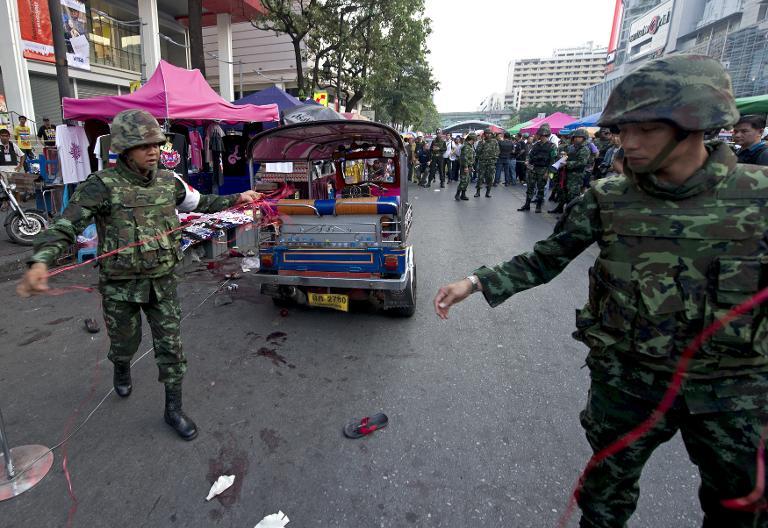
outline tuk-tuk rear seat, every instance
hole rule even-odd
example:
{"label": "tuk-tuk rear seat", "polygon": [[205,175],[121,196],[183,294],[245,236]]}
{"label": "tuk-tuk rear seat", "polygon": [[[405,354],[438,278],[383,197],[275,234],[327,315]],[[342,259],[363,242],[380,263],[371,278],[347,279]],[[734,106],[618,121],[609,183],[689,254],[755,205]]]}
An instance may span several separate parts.
{"label": "tuk-tuk rear seat", "polygon": [[277,203],[277,210],[279,214],[294,215],[308,215],[323,216],[372,214],[370,215],[397,214],[400,206],[400,199],[397,195],[388,197],[367,197],[314,200],[281,199]]}

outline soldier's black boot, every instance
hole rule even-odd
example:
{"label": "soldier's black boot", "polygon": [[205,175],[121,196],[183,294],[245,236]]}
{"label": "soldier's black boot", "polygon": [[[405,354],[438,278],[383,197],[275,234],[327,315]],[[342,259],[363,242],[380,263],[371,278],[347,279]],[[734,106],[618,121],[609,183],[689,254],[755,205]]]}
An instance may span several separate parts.
{"label": "soldier's black boot", "polygon": [[478,188],[477,187],[476,192],[474,195],[475,198],[480,197],[480,188]]}
{"label": "soldier's black boot", "polygon": [[543,201],[539,200],[536,202],[535,213],[541,213],[542,211],[542,202]]}
{"label": "soldier's black boot", "polygon": [[562,214],[564,211],[564,207],[562,201],[555,209],[547,211],[548,213],[553,214]]}
{"label": "soldier's black boot", "polygon": [[132,391],[132,383],[130,369],[130,363],[122,362],[116,362],[114,365],[114,370],[113,383],[115,391],[117,395],[124,398],[129,396]]}
{"label": "soldier's black boot", "polygon": [[457,189],[457,190],[454,197],[456,201],[459,201],[461,199],[460,196],[461,192]]}
{"label": "soldier's black boot", "polygon": [[487,187],[486,190],[485,197],[491,198],[491,192],[490,187]]}
{"label": "soldier's black boot", "polygon": [[461,193],[460,199],[463,200],[468,201],[469,199],[466,194],[466,190],[462,190]]}
{"label": "soldier's black boot", "polygon": [[181,384],[176,385],[165,385],[165,412],[164,416],[165,422],[173,428],[182,439],[189,441],[197,437],[198,431],[194,422],[188,417],[184,413],[182,409],[182,393]]}
{"label": "soldier's black boot", "polygon": [[517,211],[530,211],[530,207],[531,201],[529,198],[526,198],[526,200],[523,206],[517,209]]}

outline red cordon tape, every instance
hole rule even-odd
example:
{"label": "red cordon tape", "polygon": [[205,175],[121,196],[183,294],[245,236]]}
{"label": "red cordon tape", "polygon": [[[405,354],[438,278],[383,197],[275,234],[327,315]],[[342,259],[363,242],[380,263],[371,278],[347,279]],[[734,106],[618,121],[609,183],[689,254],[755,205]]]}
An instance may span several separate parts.
{"label": "red cordon tape", "polygon": [[[679,360],[671,381],[660,403],[647,419],[604,449],[593,455],[583,470],[571,495],[565,510],[558,523],[559,528],[565,528],[573,513],[586,475],[599,463],[636,442],[655,426],[668,411],[679,393],[684,376],[691,359],[705,341],[710,339],[716,332],[736,318],[768,300],[768,288],[766,288],[730,311],[722,318],[715,321],[701,332],[684,350]],[[724,507],[746,511],[755,511],[766,509],[764,496],[765,478],[764,444],[767,426],[763,430],[757,452],[757,481],[754,490],[745,497],[724,500],[720,502]]]}

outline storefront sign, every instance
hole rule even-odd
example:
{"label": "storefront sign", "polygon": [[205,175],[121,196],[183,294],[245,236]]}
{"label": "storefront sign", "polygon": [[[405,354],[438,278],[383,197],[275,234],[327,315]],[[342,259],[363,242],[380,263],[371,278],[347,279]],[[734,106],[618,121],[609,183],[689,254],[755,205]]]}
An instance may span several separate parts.
{"label": "storefront sign", "polygon": [[[55,62],[50,13],[48,9],[48,4],[46,0],[18,0],[20,32],[23,44],[23,56],[28,59],[54,63]],[[85,5],[81,0],[61,0],[62,20],[65,36],[67,61],[69,66],[81,69],[90,70],[90,48],[87,33],[87,21]]]}
{"label": "storefront sign", "polygon": [[653,54],[660,54],[666,46],[674,3],[675,0],[671,0],[656,7],[634,22],[630,27],[627,45],[627,59],[631,61]]}
{"label": "storefront sign", "polygon": [[315,92],[313,97],[314,101],[326,107],[328,106],[328,92],[326,91],[318,91],[320,92]]}

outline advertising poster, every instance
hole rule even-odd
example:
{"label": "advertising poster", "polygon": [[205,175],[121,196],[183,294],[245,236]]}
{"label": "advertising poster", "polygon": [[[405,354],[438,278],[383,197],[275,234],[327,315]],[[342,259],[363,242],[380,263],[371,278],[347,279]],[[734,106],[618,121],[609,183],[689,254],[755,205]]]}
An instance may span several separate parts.
{"label": "advertising poster", "polygon": [[67,52],[67,61],[69,66],[90,71],[90,49],[87,37],[87,20],[85,6],[83,2],[76,0],[61,0],[62,14]]}
{"label": "advertising poster", "polygon": [[47,0],[18,0],[18,5],[20,32],[22,41],[24,58],[55,63],[51,25]]}
{"label": "advertising poster", "polygon": [[[18,0],[20,32],[23,43],[23,56],[28,59],[54,63],[55,62],[50,13],[48,9],[47,0]],[[77,0],[61,0],[62,20],[65,36],[67,61],[69,66],[81,69],[90,70],[90,47],[87,35],[87,21],[85,4]]]}

